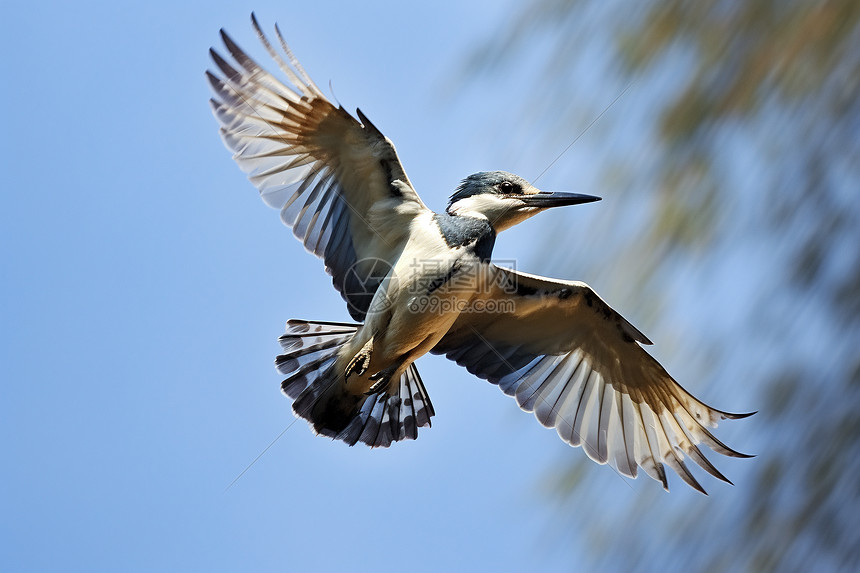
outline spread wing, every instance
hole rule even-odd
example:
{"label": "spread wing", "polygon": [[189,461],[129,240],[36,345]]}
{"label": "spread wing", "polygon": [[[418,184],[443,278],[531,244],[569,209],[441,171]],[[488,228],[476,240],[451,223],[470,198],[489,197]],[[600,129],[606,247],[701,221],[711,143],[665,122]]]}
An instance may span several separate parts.
{"label": "spread wing", "polygon": [[292,54],[276,25],[275,32],[289,64],[268,40],[252,14],[252,23],[263,45],[286,77],[286,84],[259,66],[222,30],[222,40],[235,63],[230,63],[214,49],[209,51],[218,71],[206,73],[215,95],[210,102],[224,142],[267,204],[280,210],[282,219],[307,249],[322,258],[337,290],[342,294],[354,319],[363,320],[373,294],[404,246],[409,222],[426,208],[414,190],[398,158],[393,144],[357,109],[361,123],[340,107],[335,107],[316,86]]}
{"label": "spread wing", "polygon": [[639,467],[669,490],[664,464],[675,470],[686,483],[705,494],[683,461],[687,456],[720,480],[728,481],[704,456],[696,445],[705,444],[718,453],[735,457],[749,457],[725,446],[708,431],[721,419],[745,417],[713,409],[686,392],[641,345],[652,343],[584,283],[551,280],[490,265],[490,278],[469,313],[464,312],[432,352],[445,355],[478,376],[498,385],[506,394],[514,396],[522,409],[533,412],[542,425],[555,428],[562,439],[573,446],[582,446],[589,457],[601,464],[609,463],[624,475],[635,478]]}

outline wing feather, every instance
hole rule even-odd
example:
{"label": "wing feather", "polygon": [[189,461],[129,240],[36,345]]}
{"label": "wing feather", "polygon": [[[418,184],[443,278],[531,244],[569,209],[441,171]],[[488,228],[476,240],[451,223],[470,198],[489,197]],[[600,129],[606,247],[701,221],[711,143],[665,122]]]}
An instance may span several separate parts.
{"label": "wing feather", "polygon": [[642,347],[651,341],[604,302],[585,283],[545,279],[489,265],[496,274],[486,291],[478,295],[488,299],[512,301],[514,305],[485,305],[485,308],[514,308],[513,313],[463,313],[432,352],[443,354],[515,397],[520,408],[533,412],[540,423],[555,428],[560,437],[572,446],[581,446],[590,459],[602,464],[608,463],[620,473],[635,479],[639,468],[669,489],[664,465],[671,467],[691,488],[706,493],[684,461],[688,458],[716,478],[729,482],[697,448],[702,443],[716,452],[732,457],[747,457],[724,445],[707,430],[723,419],[744,417],[711,408],[684,390]]}
{"label": "wing feather", "polygon": [[[363,320],[374,292],[352,293],[345,285],[348,274],[359,272],[358,260],[374,258],[386,261],[392,266],[405,244],[406,236],[403,229],[426,208],[409,181],[391,142],[359,111],[361,123],[343,109],[332,104],[314,83],[295,57],[276,26],[277,47],[264,34],[256,18],[252,14],[252,24],[263,46],[287,81],[275,77],[254,60],[222,29],[221,38],[231,61],[214,49],[209,50],[216,69],[205,73],[214,94],[210,104],[221,127],[221,136],[237,163],[259,191],[266,204],[280,210],[282,219],[307,249],[323,259],[337,289],[346,301],[353,319]],[[359,284],[377,287],[379,283],[358,275]]]}

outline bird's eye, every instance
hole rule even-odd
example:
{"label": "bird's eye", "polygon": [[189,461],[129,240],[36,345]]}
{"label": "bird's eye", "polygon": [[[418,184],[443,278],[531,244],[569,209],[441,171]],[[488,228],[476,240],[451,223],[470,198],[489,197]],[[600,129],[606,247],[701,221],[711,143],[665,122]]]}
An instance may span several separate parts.
{"label": "bird's eye", "polygon": [[516,192],[515,186],[511,182],[505,181],[499,185],[500,191],[505,194],[510,194]]}

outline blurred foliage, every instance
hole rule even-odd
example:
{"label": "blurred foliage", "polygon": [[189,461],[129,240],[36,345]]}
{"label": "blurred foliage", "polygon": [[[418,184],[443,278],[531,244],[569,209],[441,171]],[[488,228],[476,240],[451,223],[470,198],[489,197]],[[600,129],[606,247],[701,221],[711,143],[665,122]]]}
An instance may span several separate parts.
{"label": "blurred foliage", "polygon": [[[609,285],[607,297],[623,310],[633,308],[653,339],[670,343],[670,366],[689,360],[704,382],[690,387],[708,401],[757,406],[762,412],[736,434],[744,445],[762,454],[740,469],[739,485],[718,504],[639,489],[631,507],[613,507],[600,493],[606,470],[584,471],[582,455],[554,481],[553,492],[590,538],[593,565],[613,569],[688,569],[710,571],[860,570],[860,295],[860,3],[855,0],[799,1],[648,0],[641,2],[566,0],[531,0],[504,33],[498,32],[472,57],[470,70],[486,74],[503,73],[532,45],[544,46],[543,65],[530,72],[531,87],[522,115],[532,121],[535,107],[546,110],[538,119],[574,135],[594,106],[588,106],[592,84],[580,80],[585,58],[609,84],[635,82],[629,97],[645,101],[641,125],[615,117],[595,145],[604,169],[602,195],[616,198],[574,242],[582,246],[567,262],[577,277]],[[622,143],[644,130],[635,150]]]}
{"label": "blurred foliage", "polygon": [[[661,122],[663,136],[674,143],[684,144],[712,124],[753,113],[768,102],[770,96],[779,96],[786,103],[801,103],[818,95],[819,89],[838,73],[846,50],[856,47],[856,38],[852,40],[860,12],[860,4],[846,0],[816,3],[785,0],[741,2],[702,0],[694,1],[655,2],[640,25],[623,33],[620,40],[621,53],[631,68],[640,70],[656,59],[673,41],[683,41],[696,49],[699,60],[699,66],[678,98],[667,107]],[[853,70],[855,79],[858,71],[855,60]]]}

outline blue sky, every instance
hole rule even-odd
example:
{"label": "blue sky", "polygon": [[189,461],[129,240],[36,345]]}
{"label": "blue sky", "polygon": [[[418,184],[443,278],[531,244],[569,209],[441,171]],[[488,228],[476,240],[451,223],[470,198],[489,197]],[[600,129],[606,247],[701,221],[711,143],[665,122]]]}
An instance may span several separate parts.
{"label": "blue sky", "polygon": [[[356,3],[240,2],[163,3],[6,3],[0,29],[3,48],[3,190],[2,358],[4,385],[0,419],[5,457],[0,502],[0,571],[307,571],[311,570],[512,571],[537,566],[560,571],[576,567],[578,531],[559,530],[541,486],[560,459],[578,455],[496,389],[437,356],[418,361],[438,416],[417,440],[377,452],[316,438],[300,420],[226,492],[227,485],[294,419],[272,363],[287,318],[349,319],[323,268],[261,202],[223,146],[209,110],[204,72],[220,26],[265,63],[248,20],[253,9],[267,28],[277,21],[309,74],[324,88],[330,80],[338,100],[349,110],[359,106],[396,144],[406,169],[427,203],[438,210],[461,178],[480,169],[506,169],[532,178],[553,159],[505,153],[499,144],[511,132],[540,140],[560,137],[508,116],[524,89],[515,79],[470,82],[461,68],[463,57],[505,23],[515,2]],[[498,241],[496,256],[517,259],[524,270],[559,275],[543,264],[528,265],[532,252],[518,240],[543,228],[533,221]],[[621,504],[634,501],[638,490],[660,486],[647,480],[624,481],[606,467],[588,466],[605,477],[606,489]],[[541,185],[589,192],[554,178],[550,169]],[[572,211],[560,216],[577,225],[588,213]],[[697,496],[676,486],[674,496]],[[603,101],[618,95],[613,84]]]}

